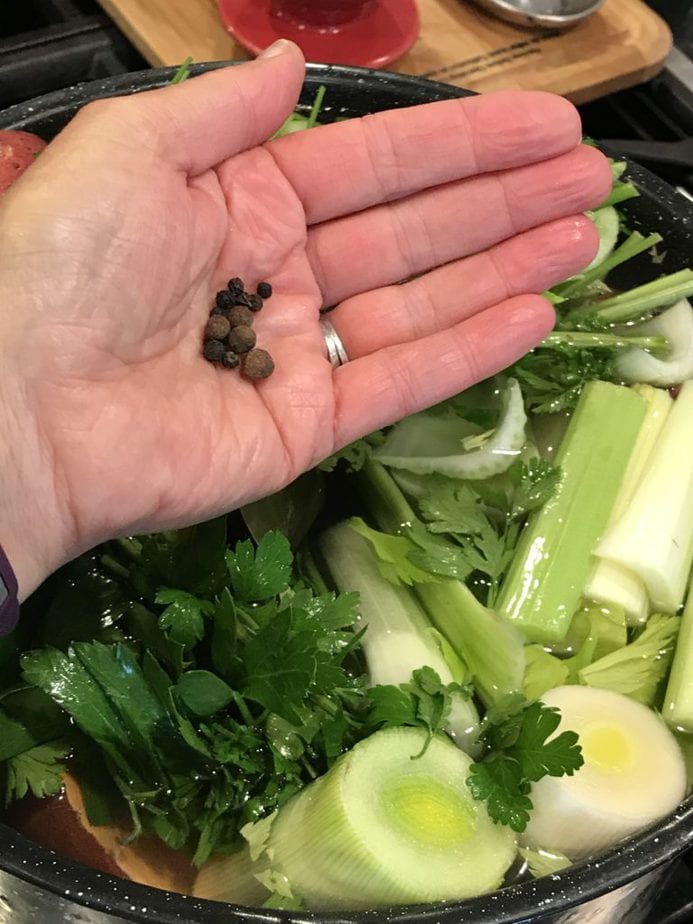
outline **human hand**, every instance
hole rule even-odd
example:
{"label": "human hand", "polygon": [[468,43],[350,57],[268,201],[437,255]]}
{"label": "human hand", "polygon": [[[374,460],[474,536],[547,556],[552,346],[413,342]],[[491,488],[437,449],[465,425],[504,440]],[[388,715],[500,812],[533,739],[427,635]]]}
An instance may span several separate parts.
{"label": "human hand", "polygon": [[[294,107],[303,79],[303,62],[296,47],[284,43],[267,58],[200,76],[179,86],[90,105],[55,139],[0,203],[0,350],[3,356],[0,377],[0,537],[25,595],[57,565],[109,536],[160,529],[200,520],[277,490],[310,466],[359,436],[455,393],[513,362],[553,326],[553,310],[537,293],[582,268],[596,252],[596,232],[580,212],[601,202],[610,188],[609,164],[597,150],[581,146],[579,120],[571,104],[547,94],[507,93],[450,101],[348,121],[266,142]],[[215,293],[233,275],[249,286],[268,279],[276,292],[256,321],[259,345],[269,348],[278,368],[259,385],[202,361],[200,335]],[[318,324],[319,308],[337,303],[331,318],[352,361],[333,371]]]}

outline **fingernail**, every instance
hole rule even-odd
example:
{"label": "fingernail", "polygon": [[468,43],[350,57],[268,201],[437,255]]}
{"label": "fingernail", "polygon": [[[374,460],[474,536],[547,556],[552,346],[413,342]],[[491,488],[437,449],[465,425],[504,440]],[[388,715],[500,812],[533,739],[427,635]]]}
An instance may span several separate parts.
{"label": "fingernail", "polygon": [[268,58],[276,56],[286,51],[291,43],[285,39],[279,39],[262,51],[258,56],[258,58]]}

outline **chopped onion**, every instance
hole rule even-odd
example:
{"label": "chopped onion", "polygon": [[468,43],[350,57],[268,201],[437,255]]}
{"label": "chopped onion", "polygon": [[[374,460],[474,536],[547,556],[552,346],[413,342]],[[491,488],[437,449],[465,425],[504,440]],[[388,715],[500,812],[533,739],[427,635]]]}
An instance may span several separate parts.
{"label": "chopped onion", "polygon": [[640,348],[633,347],[625,350],[616,357],[616,370],[626,383],[646,383],[661,386],[668,386],[681,383],[693,377],[693,309],[687,299],[683,299],[654,318],[630,329],[630,333],[641,335],[664,335],[671,345],[670,354],[665,358],[660,358]]}

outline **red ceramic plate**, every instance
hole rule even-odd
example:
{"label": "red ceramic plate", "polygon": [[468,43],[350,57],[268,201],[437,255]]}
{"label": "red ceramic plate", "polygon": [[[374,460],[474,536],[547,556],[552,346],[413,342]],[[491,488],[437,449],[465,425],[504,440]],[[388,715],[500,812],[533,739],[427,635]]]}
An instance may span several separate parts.
{"label": "red ceramic plate", "polygon": [[419,33],[419,16],[414,0],[375,0],[362,17],[332,30],[301,27],[287,19],[280,19],[270,13],[270,0],[219,0],[220,15],[225,26],[239,43],[256,55],[279,38],[287,38],[299,45],[308,61],[324,63],[356,65],[373,68],[381,68],[401,57],[413,44]]}

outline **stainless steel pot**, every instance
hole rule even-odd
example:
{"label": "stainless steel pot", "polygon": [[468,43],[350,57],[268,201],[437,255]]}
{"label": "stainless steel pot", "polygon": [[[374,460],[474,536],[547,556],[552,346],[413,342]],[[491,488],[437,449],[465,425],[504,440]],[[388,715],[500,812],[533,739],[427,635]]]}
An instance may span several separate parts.
{"label": "stainless steel pot", "polygon": [[[246,909],[188,898],[113,878],[64,859],[22,837],[6,826],[0,824],[0,924],[114,924],[125,921],[159,924],[362,924],[387,921],[402,924],[521,924],[526,921],[547,924],[637,924],[643,920],[670,862],[693,843],[693,799],[689,799],[675,814],[609,852],[549,877],[510,886],[490,895],[459,903],[348,914],[314,914]],[[358,116],[372,111],[467,95],[466,91],[418,78],[354,68],[309,64],[301,103],[309,105],[321,83],[327,87],[325,117]],[[664,262],[655,267],[646,256],[630,262],[625,270],[631,285],[659,272],[679,270],[693,263],[693,205],[661,181],[633,163],[627,172],[641,189],[641,197],[623,205],[631,225],[644,231],[659,231],[664,237]],[[135,92],[166,84],[174,69],[160,69],[123,76],[55,92],[0,112],[0,128],[24,128],[49,139],[60,130],[81,106],[92,99]],[[221,65],[195,65],[193,74]]]}

